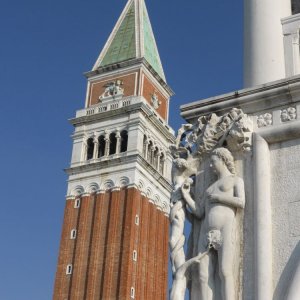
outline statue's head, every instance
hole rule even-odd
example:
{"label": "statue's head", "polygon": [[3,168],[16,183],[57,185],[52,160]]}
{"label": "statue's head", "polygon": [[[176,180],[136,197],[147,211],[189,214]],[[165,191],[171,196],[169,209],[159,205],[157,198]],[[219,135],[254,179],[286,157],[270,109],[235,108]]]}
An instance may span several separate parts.
{"label": "statue's head", "polygon": [[216,148],[216,149],[212,151],[211,158],[211,167],[217,172],[219,172],[224,166],[228,169],[230,173],[235,174],[235,168],[234,161],[233,157],[231,153],[228,149],[221,147],[220,148]]}
{"label": "statue's head", "polygon": [[177,169],[182,171],[186,169],[188,166],[188,164],[186,160],[181,158],[178,158],[174,160],[174,164]]}

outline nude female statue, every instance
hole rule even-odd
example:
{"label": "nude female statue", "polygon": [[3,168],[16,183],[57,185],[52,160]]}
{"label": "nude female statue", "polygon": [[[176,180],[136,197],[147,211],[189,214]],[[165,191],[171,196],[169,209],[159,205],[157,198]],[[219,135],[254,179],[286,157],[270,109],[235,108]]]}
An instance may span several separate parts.
{"label": "nude female statue", "polygon": [[234,227],[236,212],[237,209],[243,209],[245,204],[244,185],[243,180],[235,175],[234,159],[229,151],[225,148],[217,148],[212,153],[210,166],[215,174],[217,175],[217,179],[206,191],[203,201],[200,201],[202,205],[192,199],[190,195],[190,184],[183,184],[181,189],[183,197],[186,202],[189,209],[196,217],[202,220],[196,255],[201,257],[201,254],[207,252],[209,240],[213,235],[220,240],[220,244],[206,254],[198,263],[198,269],[199,291],[192,291],[192,299],[210,300],[214,299],[215,289],[214,275],[216,266],[214,262],[214,257],[217,257],[219,269],[218,269],[221,282],[221,290],[222,300],[236,300],[236,290],[234,276],[235,247],[237,246],[237,241],[235,240]]}

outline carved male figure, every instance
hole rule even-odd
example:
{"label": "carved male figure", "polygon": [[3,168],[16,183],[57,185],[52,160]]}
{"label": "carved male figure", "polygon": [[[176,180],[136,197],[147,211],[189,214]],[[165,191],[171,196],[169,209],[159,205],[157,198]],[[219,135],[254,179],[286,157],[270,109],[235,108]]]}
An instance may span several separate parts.
{"label": "carved male figure", "polygon": [[[194,201],[190,194],[190,184],[182,184],[182,194],[190,210],[194,216],[202,220],[199,238],[197,242],[197,251],[196,256],[200,257],[202,253],[207,252],[208,246],[208,240],[212,235],[219,234],[220,244],[212,250],[211,250],[198,261],[197,274],[193,273],[192,276],[197,276],[199,284],[199,290],[191,290],[191,299],[210,300],[214,299],[217,287],[214,280],[214,276],[216,267],[218,265],[218,270],[221,281],[221,290],[222,300],[236,300],[236,289],[234,277],[234,272],[235,248],[238,244],[235,237],[235,226],[236,210],[244,208],[245,202],[244,181],[235,175],[235,169],[233,155],[225,148],[217,148],[212,153],[210,167],[217,176],[217,180],[206,190],[205,197],[199,201]],[[216,263],[215,259],[219,262]]]}
{"label": "carved male figure", "polygon": [[190,182],[189,179],[190,176],[196,174],[197,170],[197,164],[198,160],[188,155],[187,159],[178,158],[174,160],[172,171],[172,178],[174,189],[172,195],[172,204],[170,216],[171,228],[170,244],[171,254],[172,267],[173,273],[185,262],[184,245],[185,241],[184,233],[184,224],[186,215],[185,208],[185,203],[182,197],[181,190],[181,186],[186,182]]}

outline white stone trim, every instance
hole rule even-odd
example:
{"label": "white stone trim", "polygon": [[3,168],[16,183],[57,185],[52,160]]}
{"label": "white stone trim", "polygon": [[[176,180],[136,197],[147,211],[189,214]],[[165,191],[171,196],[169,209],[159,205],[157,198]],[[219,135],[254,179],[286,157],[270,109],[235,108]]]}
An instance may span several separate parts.
{"label": "white stone trim", "polygon": [[[142,196],[144,196],[159,209],[168,214],[170,210],[169,202],[170,196],[170,192],[163,191],[163,186],[159,187],[155,179],[150,176],[151,180],[146,177],[144,173],[140,173],[136,168],[132,177],[121,176],[118,172],[114,174],[112,173],[109,179],[102,180],[101,175],[97,175],[98,180],[99,181],[95,182],[95,177],[87,178],[86,179],[82,178],[78,180],[85,184],[86,181],[85,188],[81,192],[81,196],[88,196],[97,193],[97,194],[104,193],[107,191],[119,191],[123,187],[134,188],[140,191]],[[73,185],[76,185],[77,180],[73,182],[71,180],[69,183],[69,189],[71,193],[67,195],[67,199],[74,199],[76,196],[72,194],[73,189],[72,188]],[[130,171],[125,171],[125,172],[130,174]]]}
{"label": "white stone trim", "polygon": [[137,262],[138,257],[138,253],[137,250],[134,250],[133,253],[133,261]]}
{"label": "white stone trim", "polygon": [[112,192],[119,191],[121,190],[120,186],[116,186],[111,189]]}
{"label": "white stone trim", "polygon": [[135,19],[135,31],[136,37],[135,35],[136,47],[136,57],[139,58],[143,57],[144,53],[143,52],[143,29],[142,31],[143,23],[143,19],[141,11],[141,6],[142,6],[139,0],[135,0],[135,12],[136,10]]}
{"label": "white stone trim", "polygon": [[135,297],[135,288],[133,287],[131,287],[131,290],[130,295],[133,300]]}
{"label": "white stone trim", "polygon": [[101,188],[101,189],[108,190],[109,190],[115,187],[115,181],[110,179],[106,180],[102,183]]}
{"label": "white stone trim", "polygon": [[84,193],[85,189],[84,190],[83,186],[79,185],[77,185],[73,190],[71,194],[72,195],[75,197],[79,197],[80,196]]}
{"label": "white stone trim", "polygon": [[130,182],[130,178],[126,176],[121,176],[123,177],[120,177],[119,181],[119,185],[120,187],[124,187],[128,186]]}
{"label": "white stone trim", "polygon": [[72,264],[68,264],[66,268],[66,275],[71,275],[73,271],[73,265]]}
{"label": "white stone trim", "polygon": [[81,199],[79,198],[75,198],[74,207],[75,208],[80,208],[81,203]]}
{"label": "white stone trim", "polygon": [[93,194],[94,193],[98,193],[96,192],[100,189],[98,184],[94,182],[93,182],[91,183],[90,183],[86,189],[87,193]]}
{"label": "white stone trim", "polygon": [[70,233],[70,238],[71,240],[75,240],[77,236],[77,230],[76,229],[72,229]]}
{"label": "white stone trim", "polygon": [[140,218],[138,214],[136,214],[135,219],[135,225],[139,226],[140,222]]}

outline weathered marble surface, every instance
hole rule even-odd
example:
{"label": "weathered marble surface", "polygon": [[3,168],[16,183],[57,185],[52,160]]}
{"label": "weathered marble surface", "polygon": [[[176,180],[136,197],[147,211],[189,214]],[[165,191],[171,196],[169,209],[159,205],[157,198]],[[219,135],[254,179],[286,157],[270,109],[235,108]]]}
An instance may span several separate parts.
{"label": "weathered marble surface", "polygon": [[271,168],[271,176],[272,206],[273,212],[272,216],[273,220],[273,282],[275,289],[275,299],[282,300],[290,282],[291,276],[293,272],[291,262],[294,266],[294,260],[293,256],[299,257],[297,246],[300,240],[300,139],[297,139],[281,143],[277,143],[270,146]]}
{"label": "weathered marble surface", "polygon": [[[188,287],[192,300],[200,299],[207,300],[236,300],[241,288],[241,260],[240,256],[242,241],[242,212],[245,206],[245,193],[243,175],[243,167],[244,153],[248,153],[251,149],[251,139],[252,121],[242,110],[233,108],[227,113],[223,115],[212,114],[198,119],[197,123],[192,126],[184,125],[179,131],[176,145],[171,148],[174,158],[173,169],[172,173],[174,188],[172,196],[170,249],[173,274],[174,279],[170,297],[171,300],[183,300]],[[185,242],[184,229],[186,216],[191,225],[192,230],[188,239],[187,252],[183,251]]]}
{"label": "weathered marble surface", "polygon": [[[235,155],[235,163],[238,175],[244,179],[246,200],[241,226],[240,247],[240,255],[236,255],[239,261],[238,290],[237,300],[295,300],[300,298],[300,157],[300,75],[286,79],[191,103],[181,107],[182,115],[189,123],[196,125],[199,118],[215,113],[219,116],[227,114],[233,107],[240,108],[252,118],[254,126],[253,131],[253,153],[245,158]],[[201,193],[206,190],[214,179],[206,172],[202,172],[209,166],[202,165],[196,177],[196,188],[195,193],[201,197]],[[199,295],[196,299],[201,299]]]}

